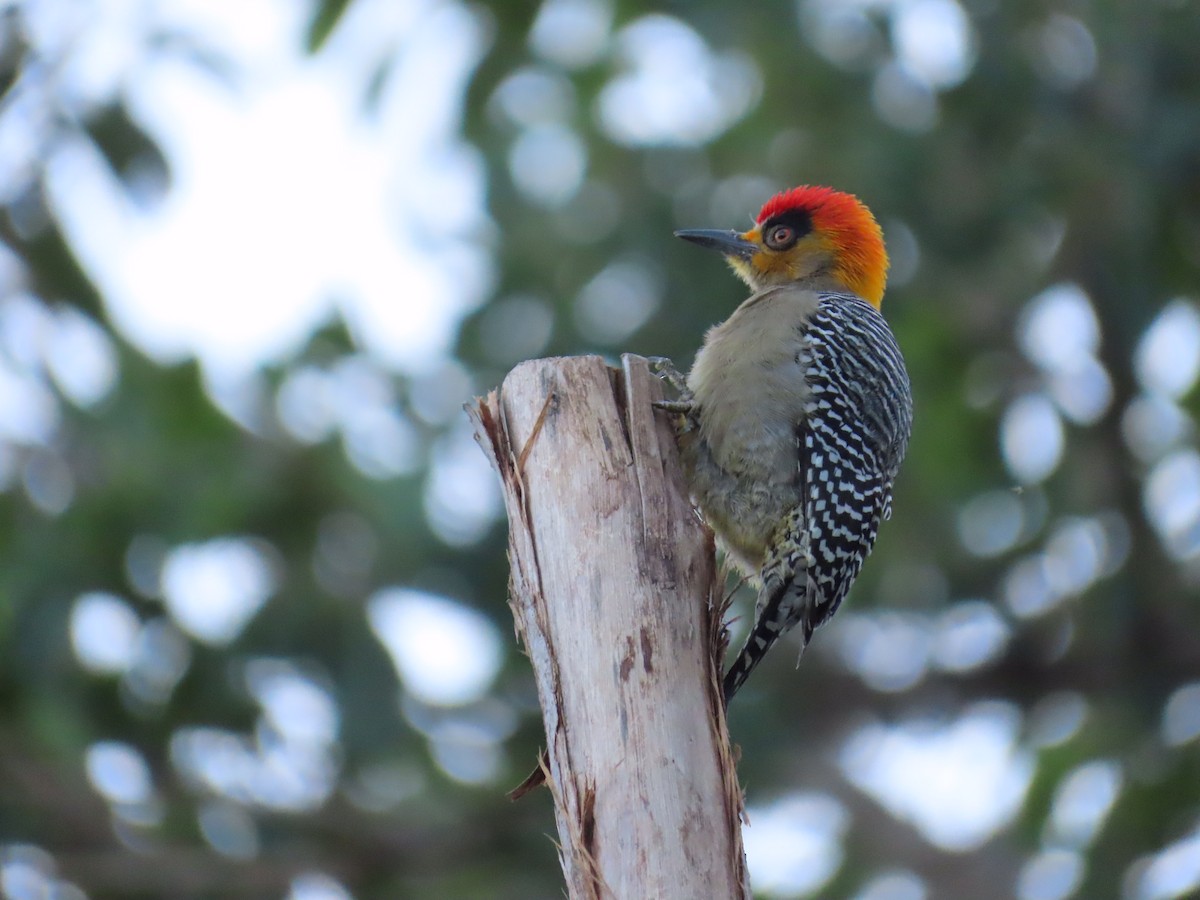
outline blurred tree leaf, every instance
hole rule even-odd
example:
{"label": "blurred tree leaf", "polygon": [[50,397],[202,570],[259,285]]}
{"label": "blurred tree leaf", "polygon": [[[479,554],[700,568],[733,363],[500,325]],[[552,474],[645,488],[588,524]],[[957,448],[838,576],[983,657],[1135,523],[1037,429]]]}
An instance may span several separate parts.
{"label": "blurred tree leaf", "polygon": [[352,0],[321,0],[311,18],[305,37],[305,51],[311,54],[318,52],[328,39],[351,4]]}

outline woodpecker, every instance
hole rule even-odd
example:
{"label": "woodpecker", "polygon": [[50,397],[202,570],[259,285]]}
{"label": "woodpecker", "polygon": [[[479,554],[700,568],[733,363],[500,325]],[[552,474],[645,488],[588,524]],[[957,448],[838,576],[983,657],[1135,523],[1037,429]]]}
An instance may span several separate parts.
{"label": "woodpecker", "polygon": [[880,521],[891,516],[892,486],[906,451],[913,416],[910,383],[899,347],[880,311],[888,263],[881,230],[872,214],[855,196],[825,187],[801,186],[769,198],[747,232],[700,229],[675,231],[676,236],[721,253],[752,293],[728,319],[710,329],[686,379],[665,359],[654,360],[659,374],[679,392],[679,399],[656,404],[671,414],[691,495],[729,558],[758,588],[754,624],[723,682],[728,702],[775,642],[796,625],[801,625],[804,647],[841,604],[875,542]]}

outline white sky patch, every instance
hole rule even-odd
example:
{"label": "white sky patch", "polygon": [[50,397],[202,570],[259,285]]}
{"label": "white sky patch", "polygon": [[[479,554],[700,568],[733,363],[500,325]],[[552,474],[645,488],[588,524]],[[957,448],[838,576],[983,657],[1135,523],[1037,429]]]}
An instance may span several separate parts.
{"label": "white sky patch", "polygon": [[501,775],[504,759],[501,742],[488,729],[479,727],[477,723],[450,719],[440,724],[429,736],[429,749],[437,766],[449,777],[464,784],[479,785],[493,781]]}
{"label": "white sky patch", "polygon": [[116,351],[109,336],[90,318],[81,312],[69,307],[63,307],[55,312],[55,326],[42,349],[47,368],[60,391],[79,407],[91,407],[108,395],[117,380],[118,368]]}
{"label": "white sky patch", "polygon": [[0,399],[0,429],[0,436],[7,432],[46,436],[58,417],[57,404],[46,386],[48,374],[61,394],[79,407],[90,407],[104,398],[115,385],[118,375],[116,350],[107,334],[88,316],[75,308],[64,305],[50,306],[33,296],[14,290],[0,301]]}
{"label": "white sky patch", "polygon": [[840,759],[841,769],[853,784],[876,799],[896,817],[911,822],[930,843],[949,851],[964,852],[977,848],[1011,820],[1019,810],[1034,773],[1034,757],[1016,744],[1021,716],[1014,706],[998,703],[982,703],[969,708],[959,720],[946,724],[917,721],[898,726],[870,725],[859,730],[844,747]]}
{"label": "white sky patch", "polygon": [[306,365],[292,368],[281,382],[275,397],[275,409],[280,422],[292,437],[304,443],[317,443],[327,438],[333,432],[339,412],[337,407],[334,387],[325,371],[316,366]]}
{"label": "white sky patch", "polygon": [[713,53],[698,33],[679,19],[660,14],[641,16],[617,34],[617,55],[622,71],[601,90],[596,111],[603,129],[615,142],[626,145],[680,144],[689,145],[702,144],[724,132],[758,104],[762,87],[762,75],[750,56],[734,52]]}
{"label": "white sky patch", "polygon": [[53,897],[57,900],[85,900],[86,896],[76,885],[58,879],[57,864],[52,855],[41,848],[31,844],[8,843],[0,845],[0,890],[5,898],[40,898]]}
{"label": "white sky patch", "polygon": [[1048,822],[1048,835],[1055,844],[1078,848],[1082,848],[1091,843],[1106,820],[1118,796],[1124,780],[1121,765],[1113,760],[1095,760],[1076,767],[1063,778],[1056,789]]}
{"label": "white sky patch", "polygon": [[659,268],[648,260],[634,257],[615,261],[606,266],[581,289],[574,303],[575,322],[581,333],[588,339],[604,345],[615,346],[628,339],[656,313],[662,302],[665,287],[663,274]]}
{"label": "white sky patch", "polygon": [[489,99],[489,114],[494,120],[515,124],[525,128],[541,125],[567,123],[574,115],[578,106],[573,82],[565,74],[543,67],[527,66],[516,70],[501,81]]}
{"label": "white sky patch", "polygon": [[1200,681],[1195,681],[1184,685],[1173,692],[1164,707],[1162,723],[1162,740],[1168,746],[1178,746],[1200,737]]}
{"label": "white sky patch", "polygon": [[906,871],[887,872],[874,878],[853,896],[853,900],[927,900],[928,892],[923,880],[913,873]]}
{"label": "white sky patch", "polygon": [[258,855],[260,848],[260,839],[255,821],[241,805],[227,802],[209,801],[199,808],[197,815],[200,832],[208,844],[219,854],[237,860],[249,860]]}
{"label": "white sky patch", "polygon": [[746,811],[752,824],[743,830],[747,863],[756,892],[768,896],[792,897],[816,891],[831,879],[840,867],[843,857],[841,838],[849,824],[849,817],[842,804],[832,797],[824,794],[794,794],[765,807],[751,807]]}
{"label": "white sky patch", "polygon": [[1134,878],[1134,889],[1126,895],[1139,900],[1172,900],[1186,895],[1200,886],[1200,827],[1180,840],[1167,846],[1161,851],[1147,860],[1138,876]]}
{"label": "white sky patch", "polygon": [[1148,518],[1157,531],[1169,551],[1177,559],[1187,559],[1200,553],[1200,452],[1189,448],[1175,451],[1162,459],[1151,471],[1144,486],[1143,501]]}
{"label": "white sky patch", "polygon": [[1074,422],[1086,425],[1094,424],[1104,415],[1112,401],[1113,387],[1107,370],[1095,357],[1088,357],[1076,368],[1066,371],[1052,373],[1048,379],[1048,388],[1051,396],[1065,415]]}
{"label": "white sky patch", "polygon": [[1048,370],[1063,370],[1079,365],[1083,359],[1096,353],[1100,344],[1100,331],[1099,322],[1088,296],[1076,283],[1064,282],[1049,287],[1031,299],[1023,311],[1018,329],[1018,337],[1022,350],[1031,361]]}
{"label": "white sky patch", "polygon": [[1088,706],[1086,699],[1077,692],[1061,691],[1046,696],[1036,704],[1029,714],[1028,743],[1034,748],[1044,748],[1062,745],[1077,734],[1087,718]]}
{"label": "white sky patch", "polygon": [[258,542],[246,538],[226,537],[206,542],[180,545],[169,552],[162,567],[161,588],[167,608],[180,627],[195,637],[210,644],[223,645],[235,639],[276,589],[276,580],[270,560]]}
{"label": "white sky patch", "polygon": [[1018,328],[1018,341],[1025,355],[1043,370],[1050,395],[1065,415],[1082,424],[1092,424],[1104,414],[1112,400],[1112,385],[1108,373],[1096,356],[1101,340],[1100,323],[1089,297],[1078,284],[1064,282],[1050,286],[1030,300],[1023,311]]}
{"label": "white sky patch", "polygon": [[60,410],[53,394],[40,379],[11,368],[0,357],[0,440],[23,444],[44,444],[49,442],[57,429],[60,419]]}
{"label": "white sky patch", "polygon": [[131,606],[119,596],[103,592],[89,592],[79,596],[73,605],[69,621],[70,637],[75,654],[81,665],[92,672],[104,674],[117,674],[127,670],[134,658],[136,644],[141,627],[141,621]]}
{"label": "white sky patch", "polygon": [[1200,314],[1195,305],[1183,299],[1177,299],[1165,307],[1152,323],[1139,342],[1135,352],[1135,370],[1139,380],[1147,391],[1178,399],[1190,391],[1200,374]]}
{"label": "white sky patch", "polygon": [[1130,402],[1123,414],[1121,424],[1123,437],[1132,451],[1143,461],[1152,462],[1158,459],[1162,454],[1188,437],[1194,425],[1191,416],[1174,401],[1158,393],[1143,393]]}
{"label": "white sky patch", "polygon": [[1066,517],[1056,525],[1046,544],[1046,562],[1048,582],[1054,592],[1062,597],[1079,595],[1104,573],[1107,559],[1110,555],[1105,527],[1098,518]]}
{"label": "white sky patch", "polygon": [[876,112],[883,121],[897,129],[916,134],[927,132],[936,125],[939,114],[936,94],[930,86],[899,63],[891,62],[879,68],[874,79],[872,89],[872,101]]}
{"label": "white sky patch", "polygon": [[291,881],[291,888],[286,900],[353,900],[353,895],[342,885],[330,876],[317,872],[308,872],[297,876]]}
{"label": "white sky patch", "polygon": [[1013,631],[991,603],[981,600],[966,600],[949,607],[937,619],[933,637],[932,658],[938,668],[950,672],[968,672],[994,661],[1002,654]]}
{"label": "white sky patch", "polygon": [[123,686],[143,704],[164,704],[176,686],[186,673],[192,659],[191,644],[176,626],[165,616],[148,621],[139,632],[130,666],[124,673]]}
{"label": "white sky patch", "polygon": [[[421,461],[420,437],[410,421],[399,409],[393,378],[370,356],[362,353],[342,357],[328,369],[307,365],[293,367],[282,381],[275,397],[275,409],[280,421],[291,435],[301,442],[314,443],[327,439],[335,430],[340,432],[347,458],[361,472],[370,478],[385,479],[413,472]],[[432,371],[446,370],[445,364]]]}
{"label": "white sky patch", "polygon": [[144,803],[150,800],[153,788],[149,767],[139,752],[129,744],[116,741],[102,741],[91,744],[85,753],[85,767],[89,780],[95,789],[111,803],[129,805]]}
{"label": "white sky patch", "polygon": [[542,297],[520,294],[501,298],[488,304],[481,316],[481,332],[492,336],[483,349],[492,362],[508,367],[519,361],[536,357],[545,350],[554,331],[554,309]]}
{"label": "white sky patch", "polygon": [[420,438],[413,426],[401,412],[397,403],[392,379],[366,355],[342,357],[329,372],[326,399],[338,422],[347,458],[359,471],[371,478],[384,479],[412,472],[419,464]]}
{"label": "white sky patch", "polygon": [[257,729],[257,740],[218,728],[192,727],[176,730],[171,737],[170,750],[172,761],[182,777],[194,788],[206,790],[241,804],[250,803],[274,810],[307,811],[317,808],[328,798],[338,783],[339,765],[332,746],[292,741],[272,740],[271,729]]}
{"label": "white sky patch", "polygon": [[954,0],[909,0],[895,5],[892,17],[892,33],[897,55],[904,66],[932,89],[943,90],[959,85],[969,75],[975,60],[974,33],[965,10]]}
{"label": "white sky patch", "polygon": [[389,654],[405,688],[419,699],[430,704],[448,706],[464,704],[478,699],[486,693],[499,671],[502,660],[502,647],[496,626],[482,614],[457,602],[420,591],[400,588],[387,588],[375,593],[368,602],[368,618],[372,629]]}
{"label": "white sky patch", "polygon": [[1085,873],[1084,862],[1079,852],[1051,849],[1032,857],[1022,868],[1018,878],[1017,889],[1018,900],[1064,900],[1075,895]]}
{"label": "white sky patch", "polygon": [[53,449],[30,454],[21,473],[26,496],[37,509],[49,516],[56,516],[65,512],[74,498],[75,480],[71,469],[61,455]]}
{"label": "white sky patch", "polygon": [[993,490],[974,496],[960,507],[957,518],[957,528],[960,542],[972,555],[988,558],[1002,555],[1014,547],[1021,537],[1026,522],[1021,498],[1011,490]]}
{"label": "white sky patch", "polygon": [[47,332],[51,327],[51,314],[46,305],[37,298],[20,290],[15,279],[6,278],[1,289],[5,295],[0,302],[0,349],[15,367],[24,371],[35,372],[40,368],[39,349]]}
{"label": "white sky patch", "polygon": [[[202,37],[234,63],[233,87],[192,64],[160,54],[124,75],[131,109],[164,148],[173,178],[164,202],[144,209],[131,203],[91,146],[77,141],[47,160],[51,206],[89,273],[95,278],[121,331],[158,360],[176,360],[195,354],[212,370],[234,375],[293,353],[315,329],[341,310],[364,346],[394,367],[417,370],[448,350],[458,319],[483,295],[489,275],[487,255],[467,238],[483,226],[482,166],[456,135],[462,89],[483,45],[480,25],[464,7],[449,0],[414,2],[400,15],[383,0],[356,2],[320,55],[304,57],[300,38],[309,7],[284,0],[259,0],[250,4],[161,4],[143,27],[181,27]],[[371,118],[361,112],[370,77],[395,46],[398,63]],[[81,39],[84,45],[117,39],[109,27]]]}
{"label": "white sky patch", "polygon": [[39,349],[53,329],[53,317],[49,309],[35,298],[23,293],[13,293],[0,300],[0,441],[22,444],[46,444],[51,441],[60,423],[61,411],[56,398],[43,376]]}
{"label": "white sky patch", "polygon": [[837,632],[839,649],[846,667],[854,672],[872,689],[884,692],[902,692],[918,684],[927,671],[932,647],[932,632],[925,618],[917,614],[894,612],[856,613],[842,617]]}
{"label": "white sky patch", "polygon": [[1064,449],[1065,437],[1062,422],[1054,405],[1043,394],[1027,394],[1013,400],[1003,414],[1000,425],[1000,436],[1002,455],[1009,470],[1017,481],[1023,484],[1035,484],[1047,478],[1058,466]]}
{"label": "white sky patch", "polygon": [[530,36],[530,45],[541,57],[569,68],[581,67],[598,61],[608,45],[613,16],[612,4],[606,0],[545,0],[533,24]]}
{"label": "white sky patch", "polygon": [[1034,618],[1044,615],[1054,608],[1064,597],[1052,588],[1047,555],[1043,553],[1034,553],[1015,561],[1005,573],[1002,584],[1002,592],[1006,603],[1012,613],[1020,618]]}
{"label": "white sky patch", "polygon": [[284,660],[261,658],[249,661],[246,670],[246,682],[249,693],[261,704],[265,720],[283,740],[313,745],[330,745],[336,741],[340,718],[338,707],[331,693],[312,679],[303,674],[292,664]]}
{"label": "white sky patch", "polygon": [[523,130],[510,148],[508,163],[514,183],[531,200],[546,207],[557,208],[568,202],[578,191],[583,182],[587,167],[587,147],[575,131],[562,124],[538,124]]}
{"label": "white sky patch", "polygon": [[480,452],[472,432],[465,425],[452,429],[438,441],[433,450],[423,500],[427,520],[435,533],[446,543],[453,546],[467,546],[481,540],[502,513],[503,505],[495,472]]}
{"label": "white sky patch", "polygon": [[883,42],[878,30],[865,13],[866,4],[845,2],[845,0],[802,0],[798,5],[802,36],[823,56],[834,64],[851,71],[865,68],[880,51]]}

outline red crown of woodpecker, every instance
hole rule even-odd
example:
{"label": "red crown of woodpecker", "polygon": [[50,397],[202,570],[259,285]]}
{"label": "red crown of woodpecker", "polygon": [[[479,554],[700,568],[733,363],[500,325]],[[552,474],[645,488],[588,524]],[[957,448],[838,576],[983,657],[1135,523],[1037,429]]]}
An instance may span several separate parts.
{"label": "red crown of woodpecker", "polygon": [[764,204],[755,221],[761,225],[786,212],[803,212],[810,218],[813,232],[822,242],[834,259],[833,275],[849,289],[877,306],[881,301],[886,279],[888,261],[880,227],[871,212],[855,196],[826,187],[804,185],[775,195]]}

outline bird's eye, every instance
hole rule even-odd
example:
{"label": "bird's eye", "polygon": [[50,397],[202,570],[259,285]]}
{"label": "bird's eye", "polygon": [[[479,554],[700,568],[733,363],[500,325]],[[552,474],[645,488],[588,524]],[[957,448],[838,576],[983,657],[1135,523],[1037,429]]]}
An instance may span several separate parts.
{"label": "bird's eye", "polygon": [[781,224],[774,226],[768,230],[764,237],[764,241],[767,247],[774,250],[786,250],[796,242],[797,236],[795,231],[791,226]]}

